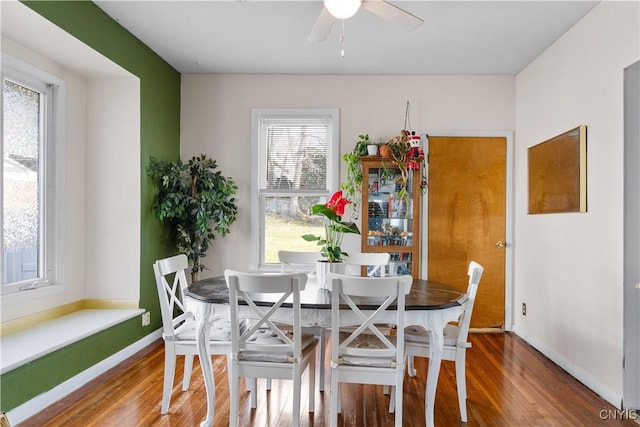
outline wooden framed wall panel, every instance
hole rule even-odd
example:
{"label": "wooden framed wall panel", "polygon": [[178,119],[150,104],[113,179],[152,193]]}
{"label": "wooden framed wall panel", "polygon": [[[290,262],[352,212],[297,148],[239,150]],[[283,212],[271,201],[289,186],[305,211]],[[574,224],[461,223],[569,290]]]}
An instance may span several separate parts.
{"label": "wooden framed wall panel", "polygon": [[573,212],[587,212],[586,173],[586,126],[582,125],[565,133],[528,148],[528,214],[534,214]]}

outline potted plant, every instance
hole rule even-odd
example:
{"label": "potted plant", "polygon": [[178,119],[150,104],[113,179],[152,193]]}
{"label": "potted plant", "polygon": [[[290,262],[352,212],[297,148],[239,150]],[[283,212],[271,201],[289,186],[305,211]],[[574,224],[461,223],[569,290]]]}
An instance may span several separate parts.
{"label": "potted plant", "polygon": [[409,148],[408,137],[410,132],[406,130],[402,130],[400,135],[394,137],[389,140],[388,145],[390,153],[390,156],[394,163],[394,165],[399,170],[399,174],[396,183],[399,184],[400,189],[397,196],[401,199],[405,199],[408,195],[407,188],[409,177],[408,157],[410,146]]}
{"label": "potted plant", "polygon": [[321,254],[327,259],[317,262],[318,283],[324,286],[327,272],[345,272],[342,268],[343,256],[348,256],[348,253],[342,251],[340,246],[345,233],[361,234],[356,223],[342,221],[342,215],[344,215],[345,206],[351,202],[347,199],[343,197],[343,191],[336,191],[327,204],[317,204],[312,207],[312,214],[325,217],[325,237],[319,236],[308,234],[301,236],[305,241],[317,241],[317,244],[322,247]]}
{"label": "potted plant", "polygon": [[[393,162],[393,166],[399,170],[399,175],[396,182],[399,186],[398,197],[403,200],[408,197],[407,187],[411,178],[411,174],[420,169],[421,176],[420,187],[422,195],[426,190],[427,186],[426,173],[424,161],[424,155],[419,148],[419,136],[415,136],[415,132],[413,133],[407,130],[402,130],[400,134],[390,139],[388,145],[390,153],[390,157]],[[416,141],[414,145],[409,141]]]}
{"label": "potted plant", "polygon": [[380,156],[384,158],[388,158],[391,157],[390,148],[389,149],[389,144],[385,143],[380,145],[379,150]]}
{"label": "potted plant", "polygon": [[360,157],[367,154],[367,147],[372,144],[368,134],[361,134],[354,148],[351,152],[344,154],[342,158],[346,166],[346,181],[341,183],[340,187],[345,193],[345,197],[351,201],[352,206],[353,218],[357,218],[358,210],[360,199],[362,180],[362,166],[360,162]]}
{"label": "potted plant", "polygon": [[378,154],[378,146],[380,146],[376,143],[370,142],[367,146],[367,155],[370,156],[377,156]]}
{"label": "potted plant", "polygon": [[191,264],[192,283],[197,281],[199,272],[206,268],[199,260],[205,256],[211,242],[217,234],[224,236],[229,233],[230,227],[237,217],[237,208],[234,196],[238,188],[230,177],[225,177],[218,171],[216,161],[202,155],[193,158],[186,164],[180,160],[170,161],[158,160],[152,157],[146,169],[148,175],[159,191],[153,206],[156,216],[162,221],[168,223],[179,252],[186,254]]}

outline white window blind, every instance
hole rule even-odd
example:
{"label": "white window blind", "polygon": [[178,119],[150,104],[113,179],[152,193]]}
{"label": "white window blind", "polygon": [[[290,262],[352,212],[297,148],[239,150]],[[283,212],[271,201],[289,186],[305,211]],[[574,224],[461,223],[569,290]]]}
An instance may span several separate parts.
{"label": "white window blind", "polygon": [[252,187],[252,225],[252,237],[254,252],[252,264],[254,268],[274,267],[277,262],[277,250],[319,250],[315,244],[302,240],[301,234],[320,232],[322,225],[320,218],[311,215],[311,207],[317,203],[323,203],[336,185],[338,167],[337,110],[260,110],[252,111],[253,133],[251,138],[255,148]]}

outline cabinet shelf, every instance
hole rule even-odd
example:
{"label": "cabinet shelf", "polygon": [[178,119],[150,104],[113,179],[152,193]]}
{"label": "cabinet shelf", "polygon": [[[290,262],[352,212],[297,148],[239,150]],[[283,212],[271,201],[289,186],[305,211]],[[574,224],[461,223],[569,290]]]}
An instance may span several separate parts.
{"label": "cabinet shelf", "polygon": [[410,175],[405,196],[400,198],[400,187],[397,183],[400,172],[393,162],[379,157],[372,158],[362,157],[361,162],[363,171],[362,190],[363,201],[362,206],[362,238],[361,242],[362,252],[385,252],[390,254],[390,262],[385,274],[390,275],[410,274],[415,278],[420,278],[420,218],[421,196],[420,191],[412,191],[419,188],[421,177],[419,173]]}
{"label": "cabinet shelf", "polygon": [[401,247],[412,246],[412,235],[397,236],[393,235],[367,235],[367,244],[369,247],[374,246],[394,246]]}

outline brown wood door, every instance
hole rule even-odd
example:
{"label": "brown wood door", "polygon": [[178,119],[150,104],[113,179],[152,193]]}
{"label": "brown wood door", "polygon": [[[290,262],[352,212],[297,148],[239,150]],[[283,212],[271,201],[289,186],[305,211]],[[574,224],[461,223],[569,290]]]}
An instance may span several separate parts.
{"label": "brown wood door", "polygon": [[504,328],[505,310],[505,249],[498,242],[505,242],[506,206],[506,137],[429,137],[428,239],[428,279],[452,284],[465,292],[468,283],[467,270],[469,262],[473,260],[484,266],[484,272],[478,290],[471,322],[471,328]]}

